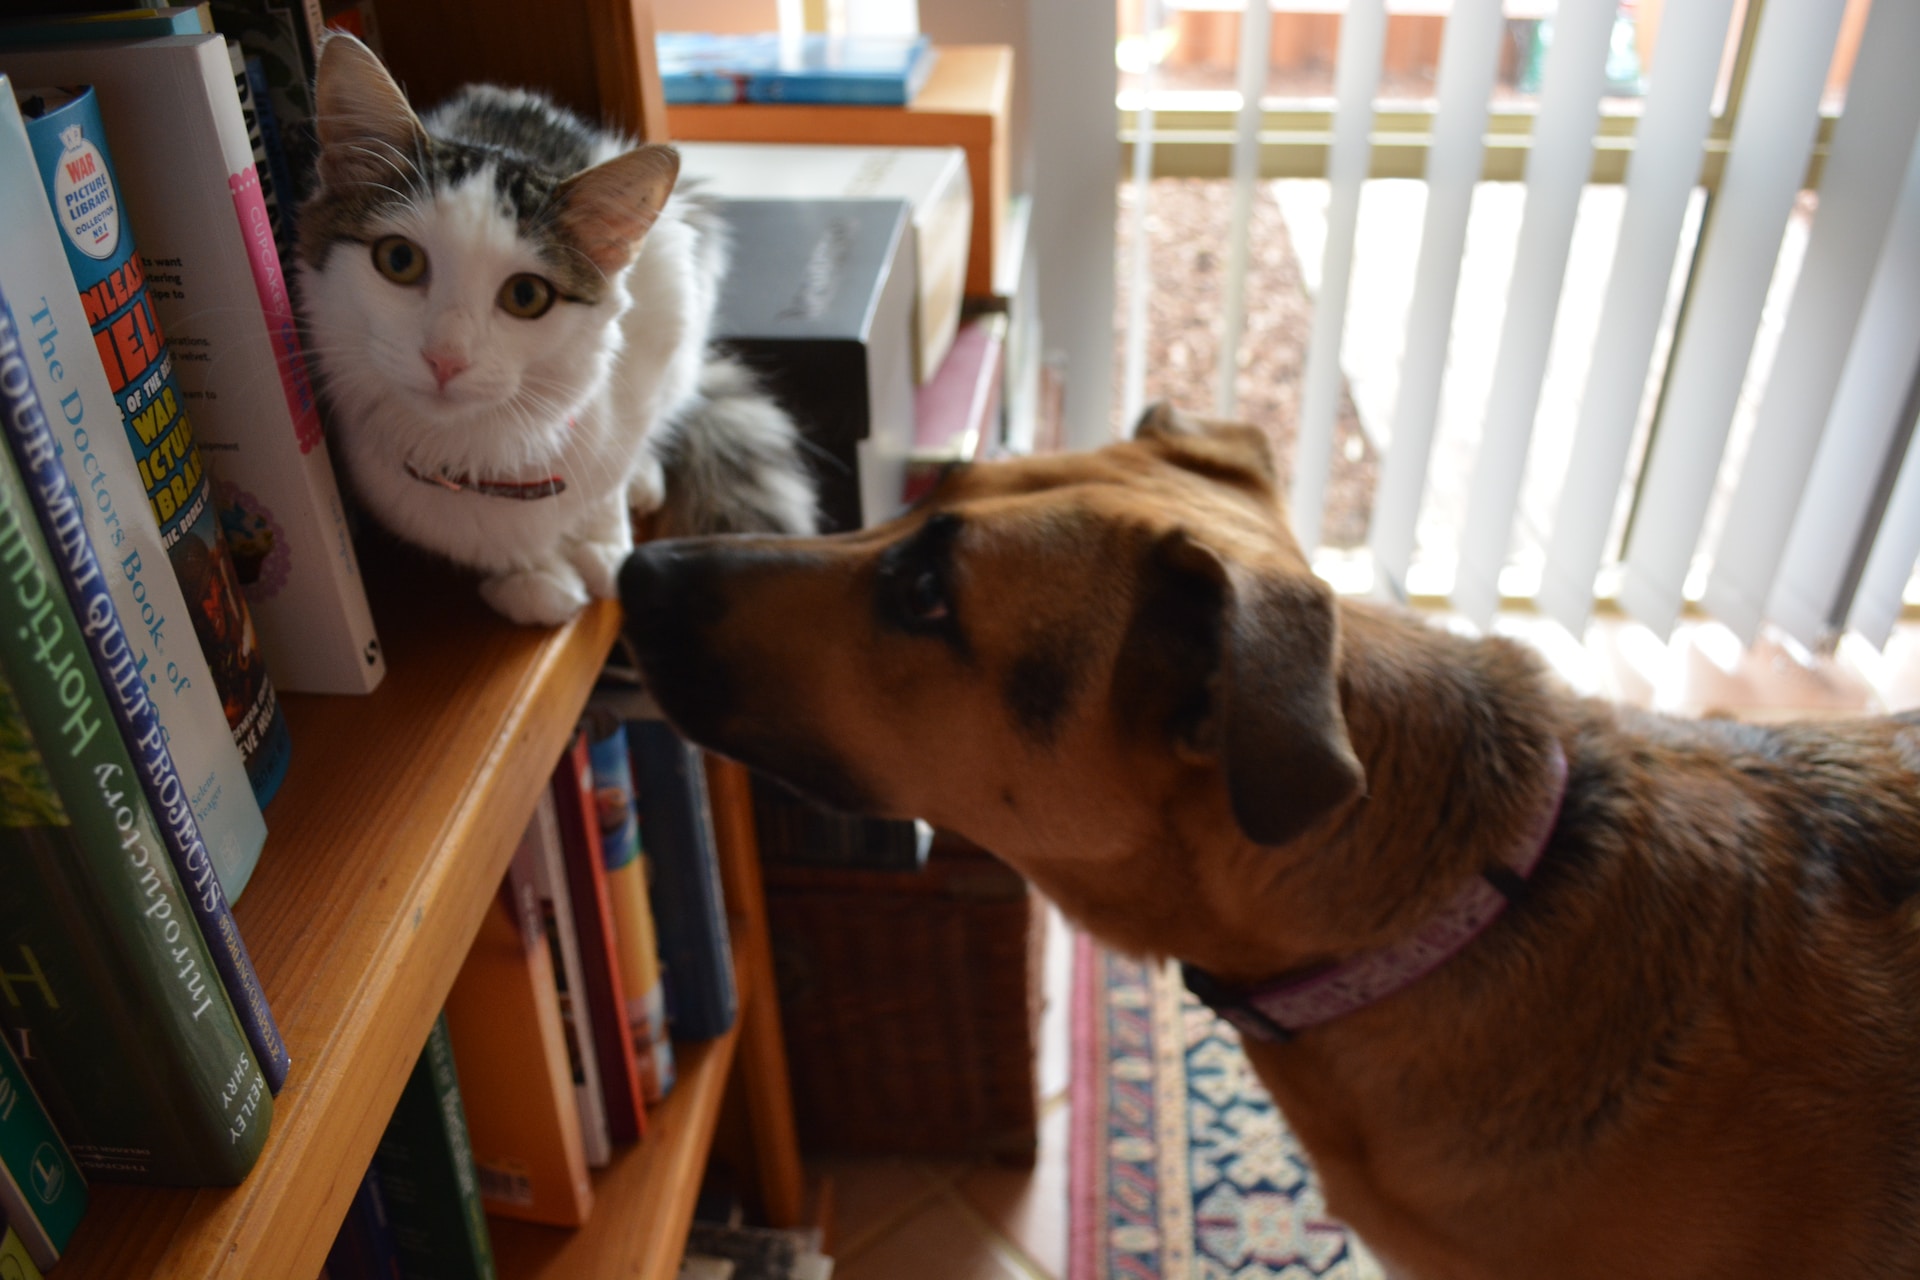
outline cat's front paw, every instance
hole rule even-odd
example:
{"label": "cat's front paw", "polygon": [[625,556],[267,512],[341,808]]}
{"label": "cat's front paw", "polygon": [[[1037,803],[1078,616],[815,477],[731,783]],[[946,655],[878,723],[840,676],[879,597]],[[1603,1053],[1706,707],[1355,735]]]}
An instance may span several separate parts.
{"label": "cat's front paw", "polygon": [[587,588],[578,575],[563,567],[522,571],[485,578],[480,585],[480,595],[496,612],[521,625],[553,627],[569,621],[590,603]]}
{"label": "cat's front paw", "polygon": [[631,550],[631,546],[605,542],[579,542],[568,548],[568,560],[579,575],[589,593],[594,597],[605,599],[618,598],[618,574]]}
{"label": "cat's front paw", "polygon": [[666,479],[663,467],[650,450],[645,450],[637,462],[633,473],[629,478],[627,490],[627,506],[634,514],[645,516],[657,510],[665,503]]}

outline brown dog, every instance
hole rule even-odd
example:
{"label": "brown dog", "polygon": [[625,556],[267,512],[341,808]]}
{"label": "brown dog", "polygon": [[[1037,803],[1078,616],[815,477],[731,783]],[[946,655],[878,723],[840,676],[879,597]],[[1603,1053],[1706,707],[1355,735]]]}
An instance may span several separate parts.
{"label": "brown dog", "polygon": [[[1394,611],[1339,601],[1310,571],[1281,515],[1265,444],[1252,428],[1199,426],[1156,409],[1132,442],[1085,454],[982,465],[951,474],[926,504],[882,528],[827,539],[664,542],[638,550],[622,575],[630,629],[660,702],[687,734],[843,809],[928,819],[994,849],[1109,945],[1196,965],[1245,1029],[1249,1056],[1319,1170],[1329,1203],[1397,1274],[1427,1280],[1920,1277],[1920,716],[1774,728],[1678,722],[1570,697],[1513,643],[1460,640]],[[1490,883],[1517,902],[1493,921],[1480,908],[1415,981],[1280,1039],[1241,999],[1275,979],[1406,951]]]}

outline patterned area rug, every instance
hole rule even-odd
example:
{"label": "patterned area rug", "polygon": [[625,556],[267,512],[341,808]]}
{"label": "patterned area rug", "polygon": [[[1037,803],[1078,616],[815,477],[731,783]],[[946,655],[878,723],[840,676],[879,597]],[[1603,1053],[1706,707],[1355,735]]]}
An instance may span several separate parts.
{"label": "patterned area rug", "polygon": [[1256,1080],[1232,1029],[1186,993],[1175,970],[1114,956],[1082,936],[1075,941],[1069,1280],[1381,1280],[1382,1270],[1340,1224],[1332,1220],[1298,1143]]}

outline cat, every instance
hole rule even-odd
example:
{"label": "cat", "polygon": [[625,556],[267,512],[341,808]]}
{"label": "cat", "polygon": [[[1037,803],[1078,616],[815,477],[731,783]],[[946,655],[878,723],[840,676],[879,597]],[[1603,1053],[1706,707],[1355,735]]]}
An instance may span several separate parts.
{"label": "cat", "polygon": [[482,573],[479,591],[490,606],[516,623],[551,626],[569,620],[593,598],[614,598],[618,571],[633,546],[632,513],[651,518],[656,533],[814,531],[817,497],[792,420],[759,391],[749,370],[709,349],[709,331],[728,252],[721,220],[696,198],[674,195],[679,157],[669,146],[641,145],[594,127],[535,93],[470,85],[422,119],[375,55],[350,35],[331,35],[320,53],[316,82],[317,174],[297,224],[298,293],[308,352],[353,492],[373,517],[401,538]]}

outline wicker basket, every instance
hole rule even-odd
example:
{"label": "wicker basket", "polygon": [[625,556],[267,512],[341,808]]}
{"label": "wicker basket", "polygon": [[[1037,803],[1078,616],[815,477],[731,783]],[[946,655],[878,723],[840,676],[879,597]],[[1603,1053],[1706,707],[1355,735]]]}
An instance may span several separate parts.
{"label": "wicker basket", "polygon": [[878,1154],[989,1156],[1011,1163],[1031,1163],[1037,1146],[1038,1089],[1036,1055],[1046,914],[1024,880],[993,857],[944,835],[936,840],[924,873],[906,874],[779,866],[766,867],[768,909],[801,1143],[809,1150]]}

